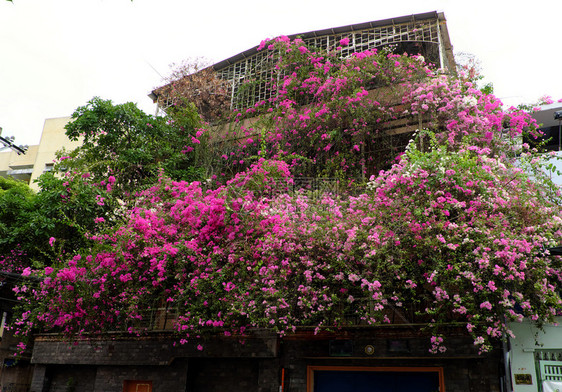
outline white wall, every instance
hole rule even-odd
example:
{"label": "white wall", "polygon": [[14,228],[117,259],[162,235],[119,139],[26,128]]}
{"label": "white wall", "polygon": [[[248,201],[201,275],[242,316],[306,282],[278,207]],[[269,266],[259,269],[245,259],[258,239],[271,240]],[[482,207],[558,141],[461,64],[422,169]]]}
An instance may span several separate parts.
{"label": "white wall", "polygon": [[[537,392],[539,383],[535,366],[535,352],[538,350],[562,350],[562,316],[557,318],[557,322],[561,325],[546,325],[542,331],[533,326],[530,322],[526,321],[519,323],[511,323],[510,326],[515,335],[515,339],[510,339],[511,350],[510,354],[512,379],[512,383],[514,392]],[[532,385],[526,385],[516,384],[514,374],[531,374],[533,383]]]}

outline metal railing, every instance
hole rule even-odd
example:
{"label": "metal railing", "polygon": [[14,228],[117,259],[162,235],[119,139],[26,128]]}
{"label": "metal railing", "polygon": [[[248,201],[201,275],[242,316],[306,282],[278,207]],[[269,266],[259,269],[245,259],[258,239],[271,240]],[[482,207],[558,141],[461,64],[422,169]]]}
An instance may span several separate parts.
{"label": "metal railing", "polygon": [[136,330],[151,331],[169,331],[174,329],[175,323],[178,317],[178,313],[176,309],[169,307],[160,307],[160,308],[144,310],[138,313],[142,317],[127,324],[127,328],[131,327]]}

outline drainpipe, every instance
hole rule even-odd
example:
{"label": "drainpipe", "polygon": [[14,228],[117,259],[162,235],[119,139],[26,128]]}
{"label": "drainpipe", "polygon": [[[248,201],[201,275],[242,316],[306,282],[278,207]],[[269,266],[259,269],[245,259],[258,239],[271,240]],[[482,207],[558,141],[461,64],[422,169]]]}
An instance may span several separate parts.
{"label": "drainpipe", "polygon": [[[509,362],[509,351],[507,343],[508,336],[505,333],[503,334],[502,345],[504,368],[505,377],[504,378],[504,386],[505,392],[513,392],[510,363]],[[507,326],[507,321],[504,315],[504,319],[503,321],[505,326]]]}
{"label": "drainpipe", "polygon": [[281,384],[279,388],[279,392],[284,392],[285,388],[285,368],[282,368],[281,371]]}
{"label": "drainpipe", "polygon": [[0,341],[3,337],[6,324],[7,312],[3,312],[2,317],[1,323],[0,326]]}

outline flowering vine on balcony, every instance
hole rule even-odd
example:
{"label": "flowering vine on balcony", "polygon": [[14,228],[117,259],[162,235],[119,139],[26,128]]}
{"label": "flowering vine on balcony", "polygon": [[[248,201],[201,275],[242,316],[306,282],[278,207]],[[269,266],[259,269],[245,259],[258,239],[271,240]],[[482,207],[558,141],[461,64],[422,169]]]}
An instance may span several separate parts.
{"label": "flowering vine on balcony", "polygon": [[[162,177],[156,185],[142,192],[121,213],[124,222],[90,235],[97,245],[70,255],[63,255],[51,266],[26,272],[45,277],[39,287],[18,287],[24,310],[16,325],[22,337],[35,329],[59,331],[72,338],[113,330],[144,333],[139,322],[147,310],[160,308],[164,301],[179,314],[174,328],[181,343],[196,342],[207,333],[242,334],[250,328],[268,328],[284,336],[303,326],[335,329],[347,326],[350,312],[368,326],[389,323],[388,310],[423,303],[429,329],[435,333],[430,342],[432,352],[444,352],[446,342],[441,329],[453,322],[465,328],[481,351],[487,351],[493,341],[511,333],[507,322],[527,318],[540,323],[551,320],[560,309],[561,259],[547,256],[545,248],[555,245],[561,236],[560,192],[537,172],[532,177],[523,167],[536,167],[536,159],[519,140],[520,135],[534,130],[530,115],[512,108],[506,111],[496,97],[479,92],[468,80],[438,74],[420,58],[370,51],[339,60],[337,50],[322,55],[296,41],[280,38],[263,44],[263,51],[277,49],[279,78],[270,82],[279,94],[235,116],[240,126],[223,139],[239,138],[212,168],[216,179],[225,179],[215,186],[193,182],[175,182]],[[374,156],[366,153],[379,142],[387,123],[404,118],[424,123],[400,156],[387,153],[385,171],[374,171]],[[327,175],[342,181],[338,192],[312,192],[292,186],[300,176]],[[201,128],[186,143],[185,153],[204,155],[216,151],[217,136]],[[347,184],[374,172],[361,191],[348,192]],[[385,90],[394,96],[392,100],[375,100],[376,93]],[[235,172],[241,169],[228,180],[227,171]],[[242,120],[252,117],[252,126]]]}

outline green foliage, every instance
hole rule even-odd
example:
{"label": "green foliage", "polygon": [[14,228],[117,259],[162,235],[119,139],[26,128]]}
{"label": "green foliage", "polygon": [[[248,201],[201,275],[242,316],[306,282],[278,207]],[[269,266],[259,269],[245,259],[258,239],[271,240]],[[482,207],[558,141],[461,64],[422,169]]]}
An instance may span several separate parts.
{"label": "green foliage", "polygon": [[489,95],[494,93],[494,90],[493,83],[490,82],[481,87],[480,90],[483,94]]}
{"label": "green foliage", "polygon": [[72,140],[83,140],[82,146],[71,152],[61,151],[54,171],[43,174],[38,180],[40,190],[36,195],[26,184],[10,179],[0,178],[0,261],[6,270],[19,271],[31,266],[37,268],[53,265],[61,255],[71,255],[92,245],[90,236],[109,226],[116,224],[120,218],[121,205],[137,192],[156,183],[161,175],[177,180],[194,180],[202,178],[202,170],[193,164],[199,157],[196,150],[191,155],[185,152],[193,142],[200,120],[193,106],[187,105],[172,111],[173,117],[156,117],[145,114],[132,103],[113,105],[110,101],[94,98],[86,105],[77,109],[73,115],[73,120],[67,127],[67,135]]}
{"label": "green foliage", "polygon": [[94,98],[85,105],[78,108],[72,116],[73,120],[66,127],[68,137],[72,140],[83,140],[83,145],[72,152],[69,159],[62,162],[66,169],[90,174],[92,182],[102,181],[112,174],[116,179],[116,187],[125,195],[130,195],[155,183],[161,170],[165,175],[177,180],[192,180],[200,178],[200,173],[193,166],[192,158],[183,152],[186,145],[191,143],[188,137],[194,133],[199,120],[194,114],[193,110],[185,109],[181,112],[181,120],[177,126],[169,117],[157,117],[146,114],[133,103],[114,105],[111,101]]}
{"label": "green foliage", "polygon": [[[20,271],[29,266],[40,267],[50,265],[54,262],[59,254],[71,254],[92,243],[85,235],[99,227],[96,218],[100,222],[108,221],[113,219],[116,203],[110,196],[105,188],[91,185],[70,176],[59,178],[52,173],[45,173],[39,179],[40,191],[36,194],[24,183],[10,179],[0,178],[0,260],[6,269],[13,271]],[[57,238],[54,243],[50,238]]]}
{"label": "green foliage", "polygon": [[36,221],[38,217],[34,209],[34,196],[33,192],[27,185],[22,182],[7,178],[0,177],[0,257],[6,265],[7,260],[23,252],[29,252],[34,253],[34,248],[38,240],[42,235],[43,225]]}
{"label": "green foliage", "polygon": [[[87,332],[118,330],[142,333],[131,326],[160,303],[173,303],[179,315],[174,325],[185,341],[210,330],[241,334],[247,327],[270,328],[284,335],[301,326],[347,326],[347,313],[371,325],[390,322],[387,312],[400,307],[425,309],[417,312],[438,333],[432,337],[432,352],[443,352],[441,326],[464,325],[482,352],[490,349],[488,343],[510,332],[504,321],[529,317],[538,322],[550,321],[560,309],[560,260],[544,258],[543,249],[554,244],[562,229],[559,188],[549,188],[521,168],[538,162],[512,143],[534,128],[528,113],[502,110],[499,100],[467,81],[432,72],[421,58],[369,52],[344,60],[336,53],[319,56],[297,42],[289,43],[280,38],[282,80],[276,82],[276,97],[235,114],[236,124],[210,143],[195,107],[207,107],[210,119],[215,112],[203,102],[184,101],[168,109],[168,118],[148,116],[132,104],[114,105],[97,97],[75,112],[66,132],[72,140],[83,139],[83,145],[56,164],[63,177],[47,174],[40,178],[41,192],[34,198],[33,211],[39,207],[47,223],[53,266],[34,272],[46,277],[40,289],[28,295],[27,313],[18,326],[24,334],[40,328],[62,332],[73,338]],[[327,177],[361,182],[377,171],[360,195],[347,188],[340,194],[290,191],[294,177]],[[404,155],[396,160],[396,148],[382,146],[381,137],[394,130],[402,119],[417,121],[423,129],[409,144]],[[214,171],[227,184],[214,189],[195,181]],[[26,193],[21,190],[22,212]],[[467,76],[479,81],[477,72]]]}
{"label": "green foliage", "polygon": [[45,173],[38,180],[41,189],[36,198],[36,204],[41,207],[43,214],[53,220],[55,224],[50,236],[57,238],[59,248],[63,247],[69,252],[77,250],[90,243],[86,238],[85,234],[100,228],[95,219],[106,221],[114,220],[119,202],[111,193],[111,187],[105,185],[97,186],[87,182],[81,175],[73,176],[69,175],[58,177],[52,173]]}

